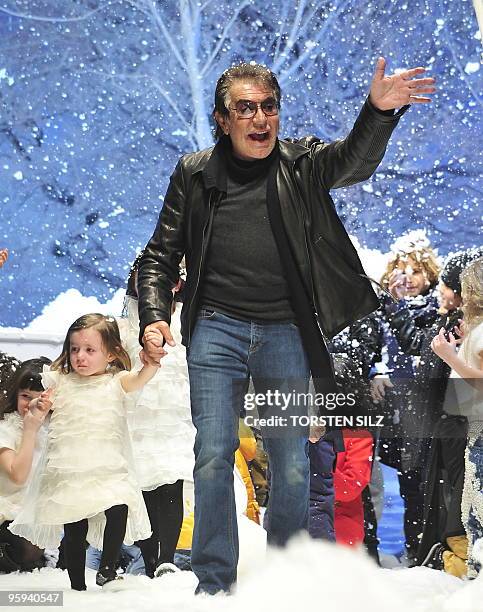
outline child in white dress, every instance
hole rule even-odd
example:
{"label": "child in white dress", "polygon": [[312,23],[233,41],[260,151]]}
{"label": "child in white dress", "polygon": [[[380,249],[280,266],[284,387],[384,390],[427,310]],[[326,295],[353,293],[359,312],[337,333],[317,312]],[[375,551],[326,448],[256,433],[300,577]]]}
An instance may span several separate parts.
{"label": "child in white dress", "polygon": [[9,528],[12,532],[25,538],[40,547],[54,548],[59,545],[63,530],[66,561],[72,589],[85,591],[85,540],[103,551],[95,583],[113,590],[120,587],[115,566],[123,540],[127,544],[149,537],[151,531],[145,505],[133,470],[124,399],[127,393],[141,389],[156,373],[157,366],[143,366],[139,371],[130,373],[130,359],[121,345],[118,326],[114,319],[100,314],[88,314],[77,319],[68,330],[61,355],[43,375],[44,387],[53,389],[53,409],[46,448],[28,491],[23,509]]}
{"label": "child in white dress", "polygon": [[46,434],[44,420],[52,404],[48,396],[48,392],[44,392],[41,381],[42,367],[51,363],[49,359],[43,357],[25,361],[19,366],[11,377],[6,388],[6,395],[0,397],[0,572],[21,571],[28,571],[44,565],[43,551],[26,540],[11,533],[7,528],[20,511],[26,490],[26,484],[31,471],[35,469]]}
{"label": "child in white dress", "polygon": [[[174,307],[171,328],[177,347],[169,347],[168,353],[162,360],[160,370],[139,394],[133,394],[127,398],[129,431],[132,439],[135,468],[149,515],[152,531],[151,537],[137,543],[141,549],[147,576],[152,577],[171,571],[176,571],[173,560],[183,521],[183,480],[192,480],[194,461],[194,446],[195,430],[191,420],[189,384],[185,349],[181,343],[180,318],[181,303],[174,301]],[[133,363],[139,363],[139,322],[136,285],[138,257],[132,267],[128,282],[125,303],[124,318],[119,321],[122,342]]]}
{"label": "child in white dress", "polygon": [[465,478],[462,499],[462,520],[468,537],[468,577],[474,578],[481,569],[481,560],[474,555],[476,541],[480,540],[480,547],[483,554],[483,257],[468,266],[461,275],[464,321],[464,337],[458,353],[456,347],[457,343],[452,334],[446,339],[442,330],[434,339],[431,346],[434,352],[452,368],[451,379],[465,379],[465,383],[455,383],[458,412],[468,418],[468,439],[465,458]]}

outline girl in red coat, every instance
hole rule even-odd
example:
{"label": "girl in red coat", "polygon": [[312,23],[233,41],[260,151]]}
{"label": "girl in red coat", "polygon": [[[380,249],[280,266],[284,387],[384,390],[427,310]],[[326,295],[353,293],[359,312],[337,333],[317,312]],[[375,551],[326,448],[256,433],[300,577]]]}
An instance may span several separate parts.
{"label": "girl in red coat", "polygon": [[335,513],[334,517],[335,525],[336,542],[351,546],[362,544],[364,539],[364,516],[362,496],[363,489],[370,483],[373,454],[373,439],[368,430],[357,430],[343,429],[345,451],[337,454],[336,468],[334,474],[335,504]]}

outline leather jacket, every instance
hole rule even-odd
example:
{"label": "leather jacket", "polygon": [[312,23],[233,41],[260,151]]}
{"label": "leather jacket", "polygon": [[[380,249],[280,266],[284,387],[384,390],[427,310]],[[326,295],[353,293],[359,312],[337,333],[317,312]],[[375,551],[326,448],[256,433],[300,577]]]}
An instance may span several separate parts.
{"label": "leather jacket", "polygon": [[[345,139],[327,143],[311,136],[295,141],[279,140],[280,156],[277,180],[282,216],[293,255],[325,338],[330,338],[354,321],[365,316],[379,307],[379,302],[363,269],[357,254],[337,214],[329,192],[331,188],[345,187],[369,178],[382,160],[390,136],[407,106],[392,115],[378,111],[367,99],[352,129]],[[198,308],[199,289],[215,211],[225,194],[220,188],[220,175],[226,173],[219,147],[185,155],[179,161],[172,175],[155,231],[147,245],[139,266],[138,283],[140,326],[140,339],[147,324],[160,320],[170,322],[172,291],[178,280],[180,261],[185,254],[187,275],[184,291],[184,304],[181,317],[183,344],[188,347]]]}

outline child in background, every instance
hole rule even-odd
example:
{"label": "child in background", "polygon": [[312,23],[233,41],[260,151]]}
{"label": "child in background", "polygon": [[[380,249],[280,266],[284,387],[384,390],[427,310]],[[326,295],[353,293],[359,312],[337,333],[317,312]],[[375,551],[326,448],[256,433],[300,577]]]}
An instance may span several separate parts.
{"label": "child in background", "polygon": [[247,505],[245,513],[247,517],[256,523],[260,525],[260,509],[256,497],[254,484],[247,464],[255,458],[257,450],[257,442],[255,436],[250,428],[244,423],[243,419],[239,419],[239,436],[240,444],[235,453],[235,466],[239,473],[245,486],[247,494]]}
{"label": "child in background", "polygon": [[461,515],[461,508],[465,469],[465,452],[468,424],[466,416],[452,410],[448,397],[451,368],[432,350],[433,338],[439,333],[457,335],[462,315],[461,307],[462,303],[461,275],[470,264],[483,256],[483,248],[477,248],[456,252],[447,258],[440,276],[439,299],[443,316],[425,333],[413,331],[411,344],[415,347],[420,346],[421,359],[417,367],[410,403],[414,410],[414,429],[417,435],[429,437],[431,442],[427,462],[427,470],[424,486],[424,522],[418,552],[418,563],[436,570],[442,570],[457,577],[464,577],[467,572],[466,556],[467,538]]}
{"label": "child in background", "polygon": [[334,483],[335,501],[334,521],[336,542],[342,544],[352,546],[361,545],[364,541],[364,512],[362,494],[371,479],[371,475],[373,455],[373,439],[369,431],[359,430],[343,429],[345,451],[337,453],[337,461],[333,479]]}
{"label": "child in background", "polygon": [[115,567],[123,539],[128,544],[149,537],[150,527],[147,512],[134,474],[124,401],[125,394],[142,388],[156,374],[157,366],[143,366],[139,372],[129,373],[130,358],[122,347],[116,320],[99,314],[87,314],[76,320],[68,330],[61,355],[43,375],[43,386],[53,389],[53,410],[46,447],[27,493],[23,508],[9,529],[40,547],[58,548],[63,530],[66,562],[72,589],[85,591],[85,540],[103,551],[95,583],[112,590],[122,588]]}
{"label": "child in background", "polygon": [[[151,537],[137,543],[141,550],[144,561],[146,575],[152,578],[178,569],[173,562],[183,520],[183,480],[192,480],[194,461],[193,451],[195,432],[191,419],[189,384],[185,349],[181,342],[181,329],[180,314],[182,305],[179,299],[181,280],[174,292],[171,330],[177,346],[168,348],[168,353],[162,360],[160,370],[141,392],[128,397],[128,424],[133,446],[134,465],[150,520],[152,532]],[[128,280],[124,310],[125,318],[118,321],[123,345],[134,364],[139,364],[139,321],[137,295],[137,272],[140,255],[133,264]]]}
{"label": "child in background", "polygon": [[384,360],[374,362],[371,374],[371,384],[374,400],[381,405],[387,417],[384,429],[380,430],[380,439],[378,443],[378,454],[382,463],[397,469],[400,494],[404,503],[405,562],[409,565],[414,564],[419,544],[419,536],[422,530],[424,501],[422,487],[429,442],[414,434],[413,417],[408,398],[414,378],[420,347],[417,341],[414,345],[415,336],[423,336],[439,318],[438,310],[437,287],[440,268],[436,254],[423,231],[417,230],[401,236],[393,243],[385,272],[381,279],[381,286],[389,291],[395,301],[391,300],[388,295],[381,295],[381,308],[371,317],[376,319],[373,328],[374,341],[379,345],[379,353]]}
{"label": "child in background", "polygon": [[334,487],[333,474],[335,454],[332,443],[324,439],[325,428],[318,426],[311,426],[309,438],[310,484],[309,509],[309,533],[311,538],[335,542],[334,513]]}
{"label": "child in background", "polygon": [[452,368],[451,379],[464,378],[471,387],[466,390],[463,385],[456,388],[457,396],[459,396],[458,409],[468,417],[468,438],[465,456],[465,471],[462,501],[462,516],[468,539],[467,557],[468,561],[468,577],[475,577],[481,568],[481,562],[472,555],[476,541],[483,538],[483,259],[478,259],[467,267],[461,275],[461,280],[464,320],[464,338],[458,353],[456,339],[451,333],[446,339],[443,328],[433,340],[431,345],[434,352]]}
{"label": "child in background", "polygon": [[0,572],[27,571],[44,565],[43,551],[26,540],[11,533],[7,528],[16,517],[21,508],[25,493],[27,480],[32,469],[38,461],[41,447],[45,439],[46,431],[42,426],[45,418],[52,404],[46,391],[42,393],[41,374],[43,366],[52,363],[46,357],[24,361],[9,379],[9,383],[6,387],[6,395],[0,398]]}
{"label": "child in background", "polygon": [[335,470],[333,464],[334,455],[330,445],[323,437],[323,427],[311,427],[309,441],[310,477],[309,533],[311,537],[351,546],[362,544],[365,536],[362,492],[370,482],[373,456],[373,439],[369,431],[363,430],[342,429],[345,451],[337,453]]}

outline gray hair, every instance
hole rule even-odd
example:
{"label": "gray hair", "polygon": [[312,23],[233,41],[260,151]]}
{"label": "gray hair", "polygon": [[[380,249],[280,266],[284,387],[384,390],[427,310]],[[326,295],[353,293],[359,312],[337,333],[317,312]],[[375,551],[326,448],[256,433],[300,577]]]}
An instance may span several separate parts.
{"label": "gray hair", "polygon": [[265,66],[252,62],[248,63],[241,63],[231,67],[223,72],[217,82],[215,93],[213,116],[215,123],[215,138],[218,139],[223,135],[223,131],[214,118],[215,111],[224,116],[229,114],[229,108],[230,101],[229,90],[235,81],[250,81],[263,84],[272,90],[273,94],[278,106],[280,106],[281,93],[281,89],[275,74]]}

